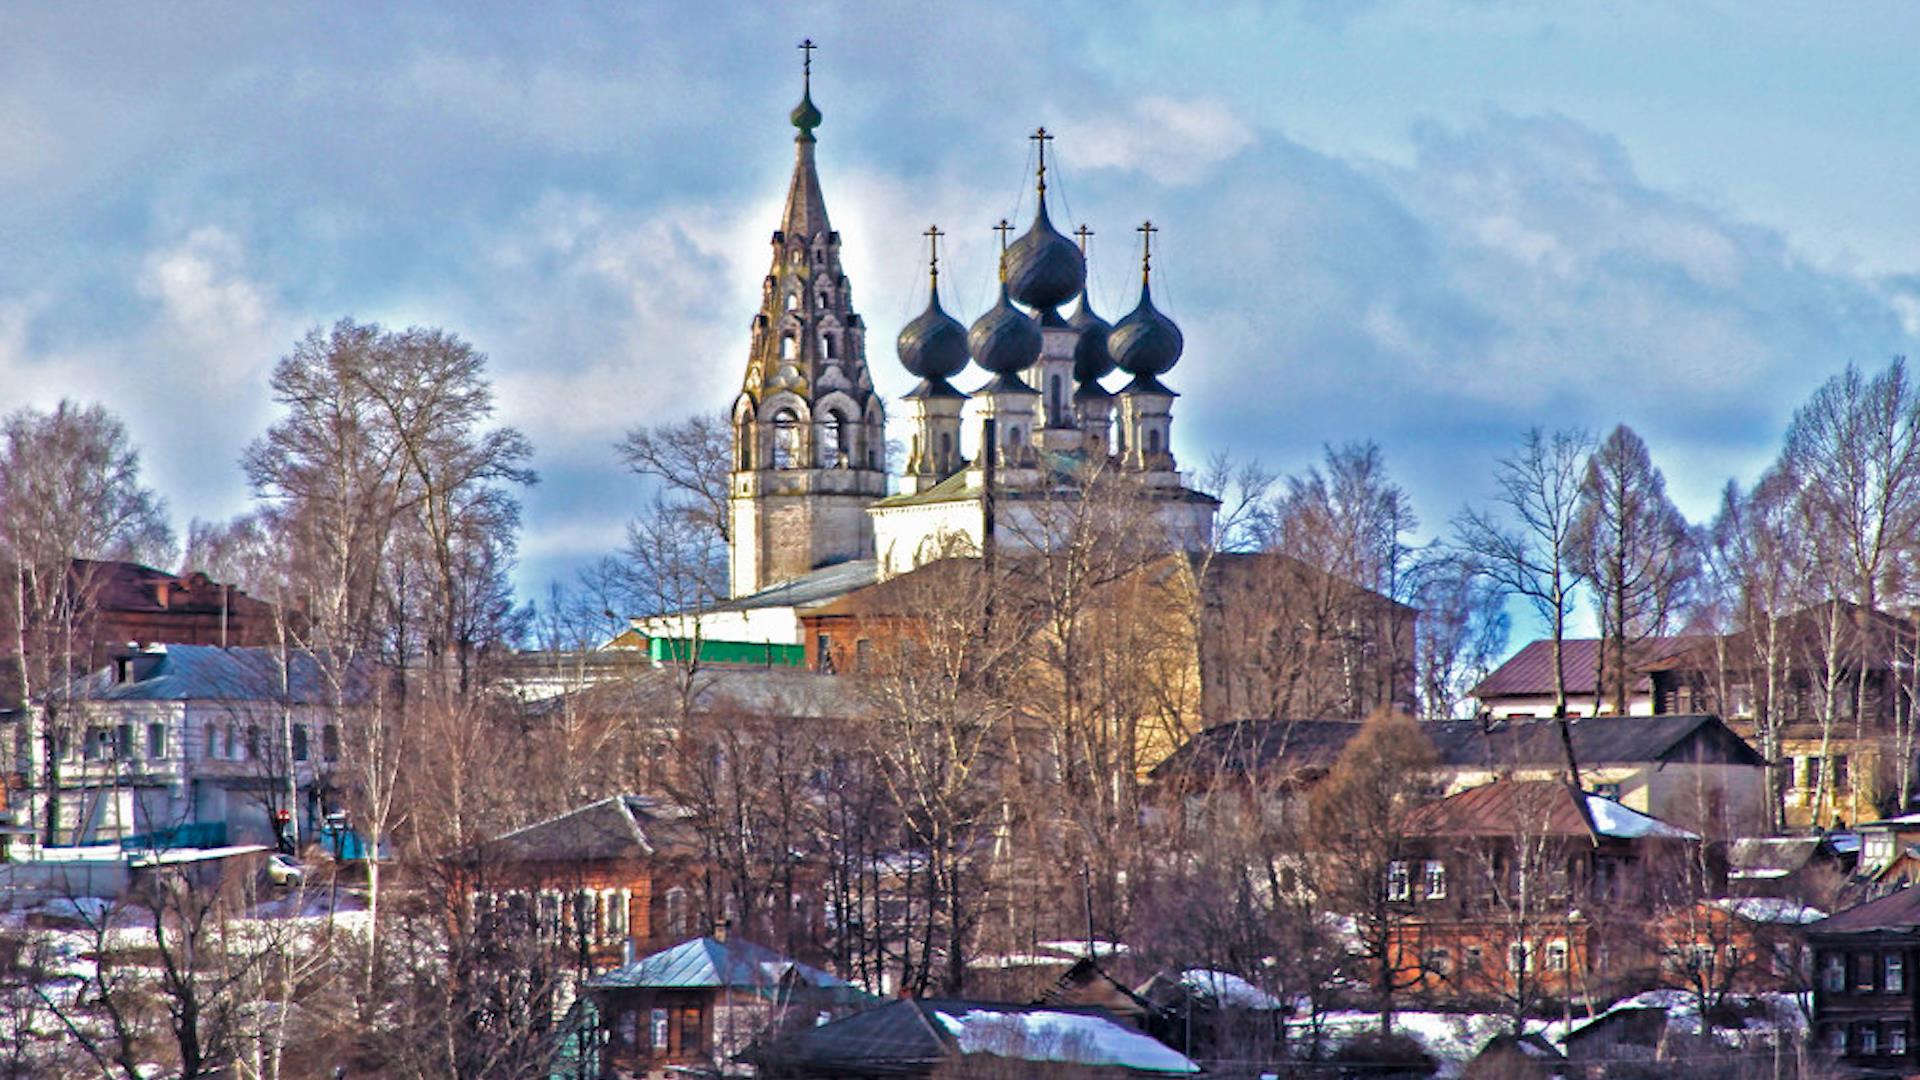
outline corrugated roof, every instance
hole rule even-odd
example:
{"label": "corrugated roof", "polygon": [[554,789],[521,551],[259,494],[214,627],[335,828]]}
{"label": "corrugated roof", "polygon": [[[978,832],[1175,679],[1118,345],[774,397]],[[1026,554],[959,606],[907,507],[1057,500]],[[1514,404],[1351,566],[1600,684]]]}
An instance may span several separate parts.
{"label": "corrugated roof", "polygon": [[[692,673],[690,708],[699,715],[735,714],[758,717],[790,719],[852,719],[866,716],[871,708],[870,692],[857,680],[793,668],[730,667],[706,666]],[[629,712],[642,717],[678,717],[688,672],[679,665],[665,665],[642,670],[632,678],[611,680],[526,705],[526,712],[535,715],[558,711],[575,704]]]}
{"label": "corrugated roof", "polygon": [[[334,700],[332,681],[312,653],[263,647],[222,648],[198,645],[169,645],[164,651],[144,652],[133,660],[135,679],[120,683],[114,666],[99,669],[73,685],[73,695],[96,701],[288,701],[294,704],[324,704]],[[347,703],[363,701],[368,691],[364,665],[356,665],[346,676],[341,691]],[[283,697],[282,678],[288,684]]]}
{"label": "corrugated roof", "polygon": [[[1482,699],[1512,696],[1553,694],[1554,688],[1552,639],[1532,641],[1504,663],[1471,691],[1470,696]],[[1562,660],[1568,696],[1590,696],[1597,693],[1601,642],[1592,638],[1562,639]],[[1633,647],[1629,659],[1636,671],[1628,690],[1643,693],[1651,688],[1643,669],[1700,643],[1698,636],[1651,637]]]}
{"label": "corrugated roof", "polygon": [[786,986],[795,984],[820,990],[853,990],[851,985],[822,970],[792,960],[763,945],[742,939],[721,940],[702,936],[652,954],[593,978],[591,986],[646,989],[726,989],[772,996]]}
{"label": "corrugated roof", "polygon": [[636,795],[616,795],[500,836],[487,846],[492,857],[516,861],[562,861],[636,858],[694,847],[695,841],[687,823],[688,811],[663,801]]}
{"label": "corrugated roof", "polygon": [[1198,1072],[1192,1061],[1098,1009],[1026,1006],[952,999],[899,1000],[828,1024],[804,1030],[770,1046],[759,1055],[767,1064],[813,1076],[925,1073],[942,1062],[966,1054],[985,1054],[1016,1060],[1076,1063],[1102,1069],[1160,1075]]}

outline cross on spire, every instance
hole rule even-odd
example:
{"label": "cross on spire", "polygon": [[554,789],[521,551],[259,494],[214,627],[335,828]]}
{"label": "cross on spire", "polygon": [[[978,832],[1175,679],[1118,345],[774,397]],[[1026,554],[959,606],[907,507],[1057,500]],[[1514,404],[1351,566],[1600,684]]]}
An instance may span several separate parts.
{"label": "cross on spire", "polygon": [[938,247],[939,239],[946,234],[935,224],[928,227],[923,234],[929,239],[930,275],[931,280],[937,287],[938,267]]}
{"label": "cross on spire", "polygon": [[1143,283],[1150,277],[1150,266],[1152,235],[1160,230],[1148,219],[1140,226],[1136,227],[1136,231],[1141,233],[1143,237],[1143,254],[1142,265]]}
{"label": "cross on spire", "polygon": [[797,46],[803,53],[803,81],[810,84],[810,74],[811,52],[819,47],[809,37]]}
{"label": "cross on spire", "polygon": [[1043,126],[1038,128],[1029,138],[1037,143],[1038,151],[1038,193],[1044,199],[1046,188],[1046,144],[1055,138]]}
{"label": "cross on spire", "polygon": [[1087,252],[1090,238],[1096,233],[1083,223],[1074,230],[1074,234],[1078,239],[1080,250],[1084,258]]}
{"label": "cross on spire", "polygon": [[1006,261],[1006,255],[1008,243],[1008,237],[1014,226],[1003,217],[993,228],[999,235],[1000,250],[999,269],[999,276],[1002,283],[1008,280]]}

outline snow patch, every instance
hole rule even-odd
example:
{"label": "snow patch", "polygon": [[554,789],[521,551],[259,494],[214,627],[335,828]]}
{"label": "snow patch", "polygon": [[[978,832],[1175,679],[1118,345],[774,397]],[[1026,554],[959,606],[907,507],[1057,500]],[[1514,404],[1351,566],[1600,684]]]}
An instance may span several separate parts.
{"label": "snow patch", "polygon": [[1050,1010],[1010,1012],[974,1008],[959,1016],[936,1010],[934,1016],[955,1038],[963,1054],[985,1053],[1018,1060],[1043,1061],[1124,1068],[1163,1073],[1191,1074],[1201,1071],[1194,1062],[1156,1040],[1099,1016]]}
{"label": "snow patch", "polygon": [[1627,839],[1647,837],[1699,839],[1695,834],[1640,813],[1602,796],[1586,794],[1587,806],[1596,830],[1603,835]]}
{"label": "snow patch", "polygon": [[1284,1002],[1233,973],[1202,969],[1189,969],[1181,973],[1180,980],[1190,991],[1212,999],[1220,1005],[1259,1011],[1285,1011],[1288,1007]]}

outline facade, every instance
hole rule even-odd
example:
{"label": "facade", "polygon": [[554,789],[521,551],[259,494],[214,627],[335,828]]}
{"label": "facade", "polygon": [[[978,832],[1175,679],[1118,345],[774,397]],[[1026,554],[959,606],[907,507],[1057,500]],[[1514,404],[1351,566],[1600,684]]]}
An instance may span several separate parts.
{"label": "facade", "polygon": [[1920,1070],[1920,1052],[1914,1037],[1920,1014],[1920,992],[1915,989],[1914,965],[1920,958],[1920,890],[1907,888],[1808,925],[1805,936],[1813,958],[1813,1037],[1819,1047],[1853,1065],[1904,1075]]}
{"label": "facade", "polygon": [[[1556,780],[1499,781],[1470,789],[1418,808],[1405,823],[1403,849],[1387,870],[1386,898],[1402,910],[1391,946],[1396,970],[1419,972],[1420,989],[1434,996],[1475,1001],[1518,1000],[1533,1003],[1564,998],[1600,987],[1634,987],[1657,974],[1659,943],[1643,931],[1672,911],[1671,875],[1698,860],[1700,836]],[[1702,887],[1710,895],[1724,886],[1724,873]]]}
{"label": "facade", "polygon": [[[52,722],[57,728],[58,832],[59,842],[104,843],[142,838],[158,846],[279,843],[281,813],[298,821],[301,836],[313,836],[326,821],[329,775],[341,758],[343,712],[364,705],[367,687],[361,672],[342,673],[338,687],[311,654],[258,647],[222,649],[212,645],[155,646],[122,656],[60,695],[49,722],[46,708],[31,710],[29,725]],[[49,773],[37,737],[27,740],[37,777]],[[35,795],[34,820],[45,819],[44,786]]]}
{"label": "facade", "polygon": [[532,922],[536,930],[577,952],[583,968],[602,972],[642,953],[683,937],[700,926],[690,883],[696,875],[698,844],[684,811],[658,800],[632,795],[613,796],[503,835],[482,846],[466,872],[467,899],[477,922],[509,918]]}
{"label": "facade", "polygon": [[795,1028],[812,1026],[871,1000],[848,984],[820,969],[793,961],[764,946],[729,936],[722,926],[714,934],[685,941],[607,971],[586,984],[602,1028],[602,1076],[662,1077],[725,1069],[756,1041]]}

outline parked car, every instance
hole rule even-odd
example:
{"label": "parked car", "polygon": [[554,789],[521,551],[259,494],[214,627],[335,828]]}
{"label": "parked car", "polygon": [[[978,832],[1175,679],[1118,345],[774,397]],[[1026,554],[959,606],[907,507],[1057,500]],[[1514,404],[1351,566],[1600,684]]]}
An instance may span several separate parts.
{"label": "parked car", "polygon": [[266,864],[266,873],[271,883],[280,886],[292,886],[304,884],[306,869],[293,857],[283,853],[276,852],[268,856]]}

